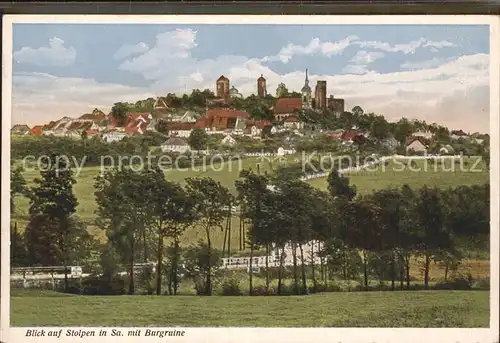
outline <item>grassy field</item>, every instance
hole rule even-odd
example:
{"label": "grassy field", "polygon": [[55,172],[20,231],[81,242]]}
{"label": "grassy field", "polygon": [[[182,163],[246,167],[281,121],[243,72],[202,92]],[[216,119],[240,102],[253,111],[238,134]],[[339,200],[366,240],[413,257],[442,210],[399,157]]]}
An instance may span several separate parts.
{"label": "grassy field", "polygon": [[303,296],[236,297],[222,296],[203,297],[195,296],[88,296],[68,295],[51,292],[29,291],[11,295],[11,322],[13,326],[204,326],[291,327],[489,327],[489,292],[485,291],[355,292],[349,293],[326,293]]}
{"label": "grassy field", "polygon": [[[450,168],[451,161],[445,162],[445,166],[434,170],[434,166],[430,165],[425,169],[425,161],[417,161],[418,168],[422,171],[412,171],[407,168],[401,171],[401,165],[391,162],[386,166],[379,166],[372,169],[359,172],[346,174],[361,194],[392,186],[399,187],[406,183],[413,187],[418,187],[426,185],[444,188],[461,185],[482,184],[489,181],[489,174],[483,162],[474,168],[482,171],[478,172],[459,170],[459,166],[455,164],[455,171],[444,171],[443,168]],[[251,169],[256,171],[258,163],[261,172],[270,171],[278,166],[280,162],[270,157],[263,160],[255,156],[237,161],[220,163],[211,168],[204,170],[200,167],[194,170],[190,169],[184,170],[169,170],[165,171],[167,179],[183,184],[186,177],[210,177],[220,182],[234,192],[234,182],[239,176],[240,169]],[[100,167],[85,167],[76,178],[75,193],[79,201],[77,213],[88,225],[89,230],[98,237],[103,237],[104,233],[98,228],[93,225],[94,215],[96,208],[93,189],[95,178],[100,172]],[[21,197],[16,200],[17,206],[16,212],[12,218],[18,222],[18,227],[22,231],[27,223],[28,199]],[[204,238],[203,234],[195,228],[190,228],[183,237],[183,244],[188,244]],[[231,242],[232,248],[237,249],[239,242],[239,218],[233,218],[231,222],[232,229]],[[32,184],[34,178],[39,177],[39,172],[35,170],[28,170],[23,174],[28,184]],[[326,190],[326,177],[308,181],[311,185]],[[222,247],[224,232],[215,232],[212,240],[216,246]],[[295,155],[286,157],[287,162],[297,160],[301,156]],[[471,169],[475,161],[471,158],[466,160],[468,164],[465,168]]]}
{"label": "grassy field", "polygon": [[[421,169],[417,171],[413,171],[408,167],[403,168],[398,162],[390,161],[387,166],[383,165],[374,166],[369,170],[364,170],[359,172],[347,173],[344,175],[349,177],[351,184],[354,184],[360,194],[364,194],[389,187],[399,187],[405,184],[409,185],[413,188],[418,188],[426,185],[431,186],[436,186],[443,189],[463,185],[479,185],[489,182],[489,173],[487,168],[483,161],[473,168],[476,158],[463,158],[468,165],[465,165],[462,171],[458,164],[454,165],[454,170],[451,170],[453,165],[451,160],[446,160],[442,166],[437,166],[423,160],[416,160],[414,170]],[[308,182],[315,187],[322,189],[326,189],[327,185],[326,178],[318,178]]]}
{"label": "grassy field", "polygon": [[[200,166],[193,169],[179,170],[165,170],[167,180],[178,182],[184,184],[187,177],[210,177],[218,181],[235,193],[234,183],[239,177],[240,170],[247,169],[257,170],[258,164],[261,172],[270,171],[278,165],[278,161],[272,162],[272,157],[263,160],[256,157],[250,157],[250,158],[215,164],[213,168],[204,168]],[[101,172],[101,167],[85,167],[77,176],[75,171],[75,178],[77,182],[74,187],[74,190],[79,202],[77,213],[87,224],[90,232],[94,233],[97,237],[104,237],[104,232],[94,225],[94,221],[96,206],[94,194],[94,187],[95,179]],[[24,230],[28,220],[28,214],[29,202],[27,198],[19,197],[16,201],[16,212],[11,219],[18,221],[18,226],[20,231]],[[203,233],[195,228],[191,228],[183,237],[182,244],[189,244],[205,237]],[[239,218],[232,218],[231,224],[233,229],[232,232],[231,242],[232,250],[237,248],[239,244]],[[33,180],[40,176],[38,171],[31,169],[24,172],[24,176],[29,186],[33,184]],[[224,232],[213,232],[213,239],[214,245],[222,247],[224,236]],[[298,156],[288,156],[288,160],[294,160]]]}

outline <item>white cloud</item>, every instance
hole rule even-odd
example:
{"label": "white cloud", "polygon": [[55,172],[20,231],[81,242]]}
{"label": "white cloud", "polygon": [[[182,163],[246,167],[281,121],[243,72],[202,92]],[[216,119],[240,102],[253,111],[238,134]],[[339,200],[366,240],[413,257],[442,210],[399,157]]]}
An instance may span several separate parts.
{"label": "white cloud", "polygon": [[431,68],[437,67],[445,63],[456,59],[458,57],[446,58],[441,58],[435,57],[429,60],[419,61],[407,61],[399,66],[401,69],[410,70],[426,69]]}
{"label": "white cloud", "polygon": [[429,40],[422,46],[426,47],[430,47],[438,49],[446,47],[455,47],[456,45],[450,42],[446,41],[431,41]]}
{"label": "white cloud", "polygon": [[381,52],[369,52],[362,50],[356,53],[356,54],[350,61],[356,64],[360,64],[365,65],[375,62],[378,59],[382,58],[386,55],[385,54]]}
{"label": "white cloud", "polygon": [[367,65],[351,64],[346,66],[342,69],[342,73],[359,75],[365,74],[369,72],[369,70],[367,67]]}
{"label": "white cloud", "polygon": [[166,71],[178,70],[175,61],[177,61],[189,58],[190,54],[190,50],[197,46],[195,42],[196,36],[196,31],[189,29],[177,29],[177,30],[161,33],[156,36],[156,42],[155,46],[143,54],[133,59],[124,61],[118,68],[122,70],[143,74],[146,79],[156,79],[158,76],[158,67]]}
{"label": "white cloud", "polygon": [[447,47],[455,47],[456,45],[450,42],[446,41],[439,41],[439,42],[427,40],[427,39],[422,37],[420,39],[412,41],[408,43],[398,44],[392,45],[386,42],[378,41],[357,41],[352,44],[358,45],[362,48],[369,48],[386,51],[387,52],[397,53],[398,52],[406,54],[414,54],[418,48],[430,48],[434,52],[435,52],[442,48]]}
{"label": "white cloud", "polygon": [[352,63],[344,67],[342,71],[349,74],[364,74],[369,72],[368,65],[371,64],[377,60],[382,58],[386,55],[381,52],[371,51],[373,52],[368,52],[364,50],[359,50],[356,54],[349,62]]}
{"label": "white cloud", "polygon": [[196,82],[203,82],[204,80],[203,76],[200,72],[196,72],[191,74],[190,74],[189,78],[195,81]]}
{"label": "white cloud", "polygon": [[149,46],[145,43],[144,42],[140,42],[134,45],[124,45],[117,50],[114,55],[114,59],[118,60],[123,59],[130,56],[143,53],[149,50]]}
{"label": "white cloud", "polygon": [[333,42],[321,42],[319,38],[315,38],[310,41],[308,45],[303,46],[290,43],[281,49],[277,55],[273,56],[267,56],[262,59],[262,62],[280,61],[283,63],[288,63],[294,56],[301,55],[310,55],[321,54],[328,57],[336,55],[342,54],[346,48],[352,44],[352,42],[359,39],[357,36],[349,36],[339,41]]}
{"label": "white cloud", "polygon": [[347,47],[354,45],[364,48],[368,48],[388,52],[396,53],[413,54],[418,48],[427,48],[436,53],[440,48],[451,47],[457,46],[449,41],[432,41],[422,37],[420,39],[406,43],[391,45],[390,43],[381,41],[360,41],[359,37],[355,36],[349,36],[341,40],[334,42],[322,41],[318,38],[314,38],[306,45],[299,45],[290,43],[280,49],[279,54],[272,56],[267,56],[261,59],[262,62],[267,62],[280,61],[286,64],[295,56],[306,55],[313,55],[320,54],[328,57],[342,54]]}
{"label": "white cloud", "polygon": [[49,45],[37,48],[27,47],[23,47],[19,50],[13,53],[13,58],[16,63],[27,63],[42,66],[51,66],[62,67],[72,65],[76,59],[77,54],[75,49],[72,47],[64,47],[64,40],[54,37],[49,40]]}
{"label": "white cloud", "polygon": [[92,79],[72,78],[63,78],[41,73],[18,73],[13,76],[12,102],[13,124],[20,123],[25,123],[29,125],[45,124],[52,120],[56,120],[66,116],[75,117],[98,108],[107,112],[115,102],[122,101],[134,102],[138,100],[153,96],[154,94],[148,90],[116,84],[99,83]]}

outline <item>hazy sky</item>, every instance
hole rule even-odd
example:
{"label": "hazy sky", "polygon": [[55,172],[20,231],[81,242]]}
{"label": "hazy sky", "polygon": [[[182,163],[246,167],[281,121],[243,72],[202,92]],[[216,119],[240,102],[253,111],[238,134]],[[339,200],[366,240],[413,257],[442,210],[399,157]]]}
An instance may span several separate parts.
{"label": "hazy sky", "polygon": [[345,99],[347,110],[358,104],[367,111],[385,115],[390,121],[405,116],[443,124],[468,131],[489,131],[489,26],[425,25],[202,25],[38,24],[14,24],[13,43],[13,105],[12,123],[42,124],[66,116],[78,116],[96,107],[106,111],[117,101],[134,101],[171,92],[180,93],[196,88],[215,88],[215,80],[223,73],[245,96],[256,92],[256,80],[262,73],[267,80],[268,91],[274,94],[278,84],[283,81],[290,90],[300,90],[304,81],[305,68],[309,68],[311,85],[319,79],[326,80],[328,93]]}

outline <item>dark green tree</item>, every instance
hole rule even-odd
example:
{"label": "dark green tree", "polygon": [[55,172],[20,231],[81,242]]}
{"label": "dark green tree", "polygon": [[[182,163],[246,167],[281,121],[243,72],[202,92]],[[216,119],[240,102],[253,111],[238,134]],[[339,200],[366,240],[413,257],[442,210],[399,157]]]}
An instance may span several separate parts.
{"label": "dark green tree", "polygon": [[95,192],[97,207],[97,224],[106,230],[106,234],[114,249],[121,254],[122,261],[128,264],[129,272],[129,280],[128,293],[133,294],[135,290],[134,266],[136,259],[139,255],[142,241],[143,255],[144,261],[149,261],[149,238],[150,232],[147,227],[152,208],[148,198],[148,193],[143,191],[148,186],[147,179],[144,174],[134,171],[129,168],[115,168],[105,172],[96,179]]}
{"label": "dark green tree", "polygon": [[191,132],[187,140],[190,147],[194,150],[203,150],[207,148],[208,139],[208,135],[203,129],[199,128],[194,128]]}
{"label": "dark green tree", "polygon": [[[194,201],[194,212],[198,214],[197,221],[206,234],[208,254],[210,254],[212,250],[211,231],[217,228],[223,232],[224,228],[222,225],[223,221],[226,217],[227,213],[226,207],[230,205],[231,196],[228,190],[221,183],[209,178],[186,178],[186,189],[188,197]],[[212,295],[212,269],[210,263],[213,260],[208,255],[208,262],[206,278],[206,295]]]}
{"label": "dark green tree", "polygon": [[129,106],[125,103],[121,102],[116,102],[113,106],[110,113],[113,118],[117,122],[118,126],[123,126],[126,122],[129,110]]}
{"label": "dark green tree", "polygon": [[420,229],[419,236],[419,242],[420,250],[425,257],[424,266],[424,287],[428,290],[430,261],[443,249],[448,249],[452,247],[452,241],[450,233],[445,227],[445,215],[443,203],[440,191],[436,188],[430,188],[425,186],[418,190],[418,196],[416,204],[416,212],[418,223]]}
{"label": "dark green tree", "polygon": [[[253,287],[252,283],[253,277],[252,267],[253,259],[253,254],[256,247],[262,245],[266,247],[266,252],[269,253],[271,240],[269,233],[269,221],[270,211],[267,211],[263,199],[269,192],[268,187],[268,178],[262,175],[258,175],[250,171],[244,170],[240,173],[240,180],[236,180],[235,185],[237,189],[242,196],[241,200],[245,203],[241,206],[243,217],[250,221],[251,225],[247,233],[247,237],[250,247],[249,295],[252,295]],[[268,264],[266,267],[266,287],[269,288]]]}
{"label": "dark green tree", "polygon": [[[76,182],[70,165],[65,158],[54,155],[49,160],[45,160],[40,170],[40,178],[35,179],[35,186],[27,193],[30,199],[30,221],[26,230],[28,252],[32,252],[33,262],[38,263],[45,263],[37,258],[42,255],[41,251],[35,252],[42,238],[38,239],[39,235],[45,236],[47,240],[47,249],[52,249],[54,258],[53,262],[63,263],[64,267],[68,266],[72,252],[73,244],[75,240],[82,231],[76,225],[72,225],[72,217],[75,213],[78,202],[73,191],[73,186]],[[66,267],[64,280],[65,290],[68,290],[68,271]],[[47,233],[43,233],[41,227],[45,227]]]}

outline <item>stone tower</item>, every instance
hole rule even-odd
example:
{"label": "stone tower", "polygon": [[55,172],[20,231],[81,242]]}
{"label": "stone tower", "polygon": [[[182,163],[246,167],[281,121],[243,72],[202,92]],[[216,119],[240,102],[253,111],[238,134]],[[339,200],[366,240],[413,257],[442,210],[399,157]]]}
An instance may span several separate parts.
{"label": "stone tower", "polygon": [[230,94],[229,79],[227,78],[223,75],[222,75],[217,79],[216,84],[216,95],[219,99],[220,98],[228,99]]}
{"label": "stone tower", "polygon": [[301,90],[302,96],[302,108],[312,108],[312,99],[311,95],[312,91],[310,85],[309,87],[308,70],[307,68],[306,71],[305,83]]}
{"label": "stone tower", "polygon": [[318,80],[316,85],[315,92],[315,109],[320,110],[322,111],[326,109],[327,105],[327,101],[326,92],[327,85],[326,81]]}
{"label": "stone tower", "polygon": [[263,76],[262,73],[261,75],[257,80],[257,86],[258,96],[259,98],[263,98],[267,95],[266,84],[266,80]]}

